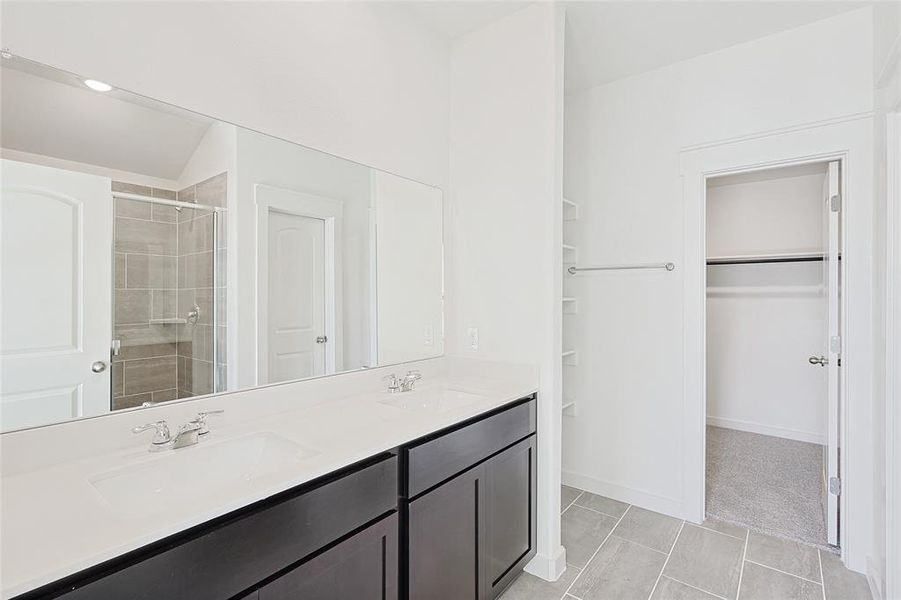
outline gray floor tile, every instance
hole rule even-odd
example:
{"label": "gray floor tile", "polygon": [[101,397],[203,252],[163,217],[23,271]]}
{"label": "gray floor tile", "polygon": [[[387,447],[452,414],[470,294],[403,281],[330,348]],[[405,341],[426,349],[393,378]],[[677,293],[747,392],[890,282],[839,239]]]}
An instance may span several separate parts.
{"label": "gray floor tile", "polygon": [[618,501],[602,496],[594,494],[585,491],[577,500],[577,504],[617,518],[621,517],[629,506],[629,504]]}
{"label": "gray floor tile", "polygon": [[658,513],[632,506],[623,517],[616,529],[614,535],[664,553],[668,553],[672,547],[681,526],[681,520]]}
{"label": "gray floor tile", "polygon": [[685,524],[674,547],[664,573],[672,578],[716,595],[731,599],[736,597],[744,547],[744,541],[689,524]]}
{"label": "gray floor tile", "polygon": [[656,588],[650,600],[717,600],[718,597],[692,587],[664,576],[660,578]]}
{"label": "gray floor tile", "polygon": [[823,588],[818,584],[746,561],[743,571],[739,596],[743,600],[823,600]]}
{"label": "gray floor tile", "polygon": [[561,532],[563,545],[566,549],[567,563],[580,568],[584,567],[616,524],[616,519],[585,508],[574,505],[564,512],[561,518]]}
{"label": "gray floor tile", "polygon": [[864,575],[851,571],[844,566],[839,557],[829,552],[821,551],[819,556],[821,557],[826,600],[872,600],[867,580]]}
{"label": "gray floor tile", "polygon": [[566,570],[556,582],[549,582],[528,573],[524,572],[509,586],[499,598],[499,600],[559,600],[567,590],[580,572],[578,568],[569,565]]}
{"label": "gray floor tile", "polygon": [[580,575],[569,593],[583,600],[648,598],[666,561],[666,555],[612,535],[604,544]]}
{"label": "gray floor tile", "polygon": [[746,538],[748,531],[746,528],[728,523],[715,518],[706,518],[701,526],[705,528],[709,529],[744,540]]}
{"label": "gray floor tile", "polygon": [[758,533],[752,531],[749,536],[746,556],[747,560],[813,581],[821,582],[818,549],[803,544]]}
{"label": "gray floor tile", "polygon": [[583,492],[580,490],[569,486],[563,485],[561,489],[561,510],[565,509]]}

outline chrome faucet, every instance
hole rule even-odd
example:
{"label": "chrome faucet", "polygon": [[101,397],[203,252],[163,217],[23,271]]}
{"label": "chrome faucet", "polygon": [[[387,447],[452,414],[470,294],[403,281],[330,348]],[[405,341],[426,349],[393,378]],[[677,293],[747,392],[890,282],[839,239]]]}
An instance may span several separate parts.
{"label": "chrome faucet", "polygon": [[204,439],[210,431],[206,420],[209,416],[223,413],[223,410],[199,412],[196,418],[180,426],[174,436],[171,435],[167,422],[162,420],[135,427],[131,430],[135,434],[150,430],[155,432],[149,448],[149,452],[158,452],[170,449],[177,449],[195,445]]}
{"label": "chrome faucet", "polygon": [[414,386],[415,382],[422,379],[422,375],[420,371],[416,370],[410,370],[401,380],[400,384],[401,386],[401,391],[404,392],[412,391]]}
{"label": "chrome faucet", "polygon": [[421,372],[417,370],[409,370],[406,375],[402,377],[398,377],[393,373],[382,378],[388,382],[388,386],[387,391],[390,393],[407,392],[412,391],[415,382],[422,378]]}

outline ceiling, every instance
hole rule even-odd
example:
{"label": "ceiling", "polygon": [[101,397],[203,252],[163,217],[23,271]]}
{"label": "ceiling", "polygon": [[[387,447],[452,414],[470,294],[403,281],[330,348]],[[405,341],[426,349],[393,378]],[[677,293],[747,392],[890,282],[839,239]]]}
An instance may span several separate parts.
{"label": "ceiling", "polygon": [[[786,30],[872,4],[868,1],[818,0],[768,1],[762,0],[654,1],[563,0],[566,11],[566,92],[573,93]],[[532,3],[519,1],[418,0],[403,3],[423,24],[448,40],[463,36]]]}
{"label": "ceiling", "polygon": [[17,58],[2,60],[0,95],[0,137],[4,148],[26,152],[169,180],[177,180],[213,120],[169,105],[119,90],[103,93],[90,90],[74,75]]}

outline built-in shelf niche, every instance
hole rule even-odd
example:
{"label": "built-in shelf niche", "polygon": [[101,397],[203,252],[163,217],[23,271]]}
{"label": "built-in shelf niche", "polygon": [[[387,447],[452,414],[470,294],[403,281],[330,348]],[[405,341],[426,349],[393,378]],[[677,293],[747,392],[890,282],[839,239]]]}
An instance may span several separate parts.
{"label": "built-in shelf niche", "polygon": [[580,217],[580,208],[579,204],[566,198],[563,198],[563,221],[577,221]]}

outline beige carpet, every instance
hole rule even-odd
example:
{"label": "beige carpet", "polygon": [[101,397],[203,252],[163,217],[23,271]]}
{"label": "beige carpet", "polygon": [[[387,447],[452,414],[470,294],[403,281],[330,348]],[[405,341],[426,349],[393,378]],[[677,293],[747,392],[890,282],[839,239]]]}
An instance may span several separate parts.
{"label": "beige carpet", "polygon": [[823,478],[823,446],[816,444],[715,427],[707,426],[706,503],[707,516],[745,526],[756,531],[827,548],[826,537],[825,510],[826,493]]}

